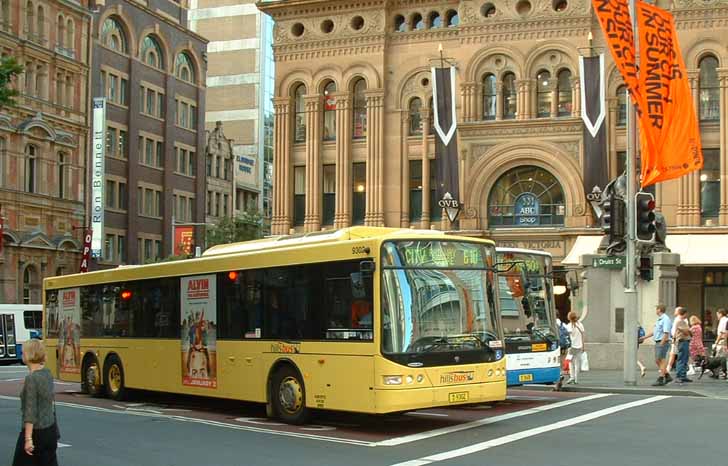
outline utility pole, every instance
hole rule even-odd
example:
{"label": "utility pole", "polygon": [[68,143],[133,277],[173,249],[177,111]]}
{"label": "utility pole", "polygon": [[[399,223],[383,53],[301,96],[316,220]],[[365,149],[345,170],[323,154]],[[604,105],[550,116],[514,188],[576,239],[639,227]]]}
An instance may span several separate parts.
{"label": "utility pole", "polygon": [[[628,94],[627,136],[628,144],[626,158],[626,175],[627,187],[626,212],[627,216],[625,297],[626,301],[624,320],[624,384],[632,386],[636,385],[638,338],[637,333],[639,316],[636,271],[636,217],[635,201],[636,191],[636,154],[638,146],[637,131],[637,111],[630,95]],[[634,38],[635,62],[637,72],[640,59],[636,0],[628,0]]]}

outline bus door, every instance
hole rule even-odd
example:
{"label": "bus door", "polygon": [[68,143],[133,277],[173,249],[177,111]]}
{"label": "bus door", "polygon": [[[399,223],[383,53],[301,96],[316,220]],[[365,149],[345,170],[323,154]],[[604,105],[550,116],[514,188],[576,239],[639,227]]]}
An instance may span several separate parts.
{"label": "bus door", "polygon": [[16,349],[15,320],[13,314],[2,314],[0,317],[0,358],[8,358],[10,359],[17,358]]}

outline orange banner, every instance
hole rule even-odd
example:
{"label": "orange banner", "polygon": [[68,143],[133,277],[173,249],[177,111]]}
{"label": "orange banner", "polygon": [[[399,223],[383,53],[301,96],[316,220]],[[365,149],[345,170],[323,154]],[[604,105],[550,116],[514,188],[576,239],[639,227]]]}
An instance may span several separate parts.
{"label": "orange banner", "polygon": [[634,33],[631,16],[629,10],[628,0],[592,0],[592,5],[600,24],[613,59],[632,97],[633,101],[638,103],[638,108],[641,108],[639,104],[641,98],[637,73]]}
{"label": "orange banner", "polygon": [[642,187],[648,186],[657,182],[677,178],[703,167],[699,127],[695,111],[693,98],[671,13],[639,0],[637,6],[640,59],[639,88],[642,95],[640,120],[642,159]]}
{"label": "orange banner", "polygon": [[190,255],[193,253],[194,233],[194,226],[174,226],[174,254],[179,256],[182,255]]}

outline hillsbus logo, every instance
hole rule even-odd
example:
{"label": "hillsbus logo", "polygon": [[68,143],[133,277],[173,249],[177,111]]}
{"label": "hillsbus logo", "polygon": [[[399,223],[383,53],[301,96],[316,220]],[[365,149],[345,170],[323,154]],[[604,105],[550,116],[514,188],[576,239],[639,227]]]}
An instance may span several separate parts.
{"label": "hillsbus logo", "polygon": [[453,384],[464,383],[469,382],[474,380],[474,372],[470,371],[466,372],[464,371],[454,372],[442,374],[440,377],[440,384]]}

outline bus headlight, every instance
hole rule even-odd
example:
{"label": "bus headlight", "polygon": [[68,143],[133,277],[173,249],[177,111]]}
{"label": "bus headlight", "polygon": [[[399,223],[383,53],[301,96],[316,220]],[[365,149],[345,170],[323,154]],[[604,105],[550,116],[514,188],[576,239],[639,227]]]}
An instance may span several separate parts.
{"label": "bus headlight", "polygon": [[402,376],[400,375],[392,375],[388,376],[383,376],[383,381],[384,385],[401,385],[402,383]]}
{"label": "bus headlight", "polygon": [[414,380],[414,378],[410,375],[406,376],[406,380],[405,378],[407,384],[412,384]]}
{"label": "bus headlight", "polygon": [[418,383],[422,383],[424,380],[424,376],[422,374],[418,374],[417,377],[417,381]]}

